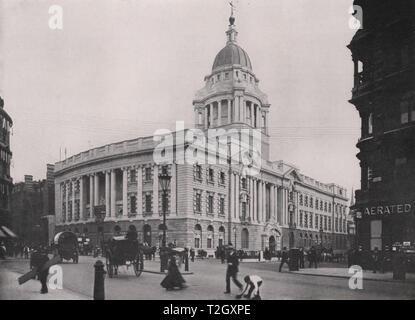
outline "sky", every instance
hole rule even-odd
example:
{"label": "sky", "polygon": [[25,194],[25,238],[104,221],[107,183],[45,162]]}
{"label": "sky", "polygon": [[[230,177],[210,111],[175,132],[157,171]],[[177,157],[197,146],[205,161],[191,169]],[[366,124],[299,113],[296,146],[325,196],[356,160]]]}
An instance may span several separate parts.
{"label": "sky", "polygon": [[[25,174],[32,174],[36,180],[46,177],[46,163],[54,163],[68,156],[109,143],[151,135],[159,128],[175,129],[175,121],[185,121],[185,127],[192,127],[194,119],[192,101],[197,90],[203,87],[204,76],[210,73],[215,56],[225,46],[230,8],[227,0],[0,0],[0,95],[5,99],[5,109],[14,121],[11,143],[13,158],[11,172],[14,181],[22,181]],[[326,183],[334,182],[350,189],[359,189],[360,175],[356,144],[360,134],[360,117],[349,101],[353,84],[353,66],[350,52],[346,47],[355,32],[349,28],[349,9],[354,0],[240,0],[234,1],[238,10],[235,14],[239,45],[249,54],[261,90],[267,94],[271,106],[269,118],[272,160],[283,160],[296,166],[304,174]],[[63,29],[53,30],[49,27],[49,7],[58,4],[63,8]]]}

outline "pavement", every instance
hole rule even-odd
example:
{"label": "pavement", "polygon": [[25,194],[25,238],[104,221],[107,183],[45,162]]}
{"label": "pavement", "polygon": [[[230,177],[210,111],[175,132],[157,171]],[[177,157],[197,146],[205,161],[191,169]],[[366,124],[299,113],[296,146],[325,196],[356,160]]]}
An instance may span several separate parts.
{"label": "pavement", "polygon": [[64,288],[62,289],[49,289],[49,294],[40,294],[40,282],[37,280],[30,280],[22,285],[18,285],[17,279],[23,274],[13,271],[2,269],[0,275],[0,300],[83,300],[90,299],[89,297],[69,290]]}
{"label": "pavement", "polygon": [[[315,276],[320,276],[342,278],[349,279],[354,272],[350,273],[348,268],[342,267],[335,268],[335,267],[326,268],[322,267],[323,268],[317,268],[315,269],[311,268],[301,269],[298,271],[294,271],[291,273],[297,274]],[[415,274],[411,273],[406,273],[406,280],[393,280],[393,272],[378,273],[373,273],[373,271],[369,271],[363,270],[363,280],[381,281],[390,282],[400,283],[398,282],[415,283]]]}
{"label": "pavement", "polygon": [[[336,276],[327,276],[328,272],[324,268],[318,269],[320,274],[311,275],[291,272],[285,267],[280,274],[278,270],[279,262],[245,262],[240,264],[238,277],[241,282],[246,274],[255,274],[262,277],[261,296],[264,300],[297,299],[315,300],[322,299],[362,300],[373,299],[389,300],[394,299],[415,299],[415,287],[413,282],[401,282],[367,281],[363,278],[363,290],[350,290],[349,281],[341,272]],[[205,259],[190,262],[190,274],[184,274],[187,288],[183,290],[167,291],[159,285],[165,275],[158,273],[144,272],[137,278],[131,268],[120,267],[118,276],[105,278],[105,299],[113,300],[233,300],[239,292],[235,285],[231,283],[232,294],[224,294],[225,284],[226,265],[215,259]],[[40,285],[39,281],[30,281],[19,287],[16,277],[28,271],[29,261],[21,259],[12,259],[0,262],[0,299],[68,299],[73,300],[92,299],[94,282],[94,262],[106,259],[80,256],[79,265],[68,262],[60,264],[63,272],[63,290],[50,290],[48,295],[39,294]],[[146,261],[144,263],[145,269],[159,271],[159,261]],[[317,272],[308,268],[301,271]]]}

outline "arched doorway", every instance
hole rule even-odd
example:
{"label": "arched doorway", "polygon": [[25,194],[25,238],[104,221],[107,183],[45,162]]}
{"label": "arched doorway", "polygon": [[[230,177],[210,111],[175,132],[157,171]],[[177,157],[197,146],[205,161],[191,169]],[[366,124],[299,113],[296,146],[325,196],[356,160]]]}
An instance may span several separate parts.
{"label": "arched doorway", "polygon": [[269,239],[269,250],[271,255],[274,255],[275,254],[276,246],[276,241],[274,236],[270,236]]}
{"label": "arched doorway", "polygon": [[149,244],[147,245],[151,246],[151,226],[147,224],[143,226],[143,242]]}
{"label": "arched doorway", "polygon": [[199,223],[195,225],[194,234],[194,247],[197,249],[202,247],[202,229]]}
{"label": "arched doorway", "polygon": [[212,225],[209,225],[207,229],[207,247],[208,249],[212,249],[214,246],[214,229]]}
{"label": "arched doorway", "polygon": [[219,229],[218,242],[218,246],[220,247],[224,245],[225,243],[225,228],[222,226],[220,226]]}

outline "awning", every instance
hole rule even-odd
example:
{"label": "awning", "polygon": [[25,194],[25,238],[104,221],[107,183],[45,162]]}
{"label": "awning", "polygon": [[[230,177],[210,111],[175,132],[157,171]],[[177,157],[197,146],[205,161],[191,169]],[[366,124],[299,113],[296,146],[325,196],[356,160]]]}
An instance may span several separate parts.
{"label": "awning", "polygon": [[0,237],[7,238],[17,238],[17,235],[8,228],[5,226],[0,226],[0,232],[1,230]]}

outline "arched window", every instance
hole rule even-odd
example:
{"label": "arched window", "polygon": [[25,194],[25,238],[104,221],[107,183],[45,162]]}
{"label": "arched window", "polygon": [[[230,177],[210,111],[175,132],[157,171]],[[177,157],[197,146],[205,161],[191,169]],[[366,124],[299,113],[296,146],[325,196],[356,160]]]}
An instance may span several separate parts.
{"label": "arched window", "polygon": [[194,247],[197,248],[201,248],[202,246],[202,229],[199,223],[195,225],[194,234]]}
{"label": "arched window", "polygon": [[214,240],[214,229],[212,225],[209,225],[207,229],[207,248],[209,249],[213,248],[214,244],[213,242]]}
{"label": "arched window", "polygon": [[247,229],[245,227],[241,232],[241,247],[244,249],[249,249],[249,233]]}
{"label": "arched window", "polygon": [[220,227],[219,228],[218,245],[221,246],[223,246],[225,243],[225,228],[222,226]]}

